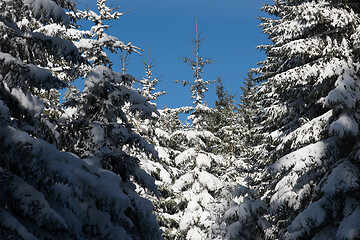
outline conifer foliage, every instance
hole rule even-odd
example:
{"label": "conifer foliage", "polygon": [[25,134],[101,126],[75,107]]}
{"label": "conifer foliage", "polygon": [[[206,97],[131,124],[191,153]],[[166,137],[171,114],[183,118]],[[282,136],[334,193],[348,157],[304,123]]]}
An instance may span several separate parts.
{"label": "conifer foliage", "polygon": [[134,46],[130,43],[125,45],[122,41],[119,41],[116,37],[108,35],[106,31],[111,27],[104,22],[106,21],[113,20],[117,20],[126,13],[117,11],[119,7],[115,8],[112,8],[106,5],[106,0],[98,0],[97,3],[98,13],[88,9],[84,11],[78,11],[74,14],[70,14],[77,19],[82,19],[91,21],[93,25],[90,30],[85,32],[81,39],[76,43],[77,46],[83,54],[84,57],[91,62],[94,66],[99,65],[103,65],[111,68],[112,63],[107,54],[105,50],[106,49],[113,53],[118,51],[130,53],[134,51],[135,52],[139,53],[140,49]]}
{"label": "conifer foliage", "polygon": [[207,121],[212,114],[213,111],[208,106],[205,101],[205,94],[208,90],[208,86],[214,81],[208,80],[204,80],[202,77],[204,71],[204,67],[208,64],[210,64],[214,61],[210,58],[204,58],[200,56],[200,43],[205,39],[200,37],[198,30],[197,17],[196,20],[196,32],[195,39],[192,39],[195,46],[195,58],[183,57],[184,63],[188,63],[190,67],[193,71],[193,76],[194,80],[192,81],[182,80],[184,81],[177,81],[185,86],[189,85],[194,108],[188,119],[192,121],[192,125],[195,129],[199,130],[205,127],[209,129],[209,122]]}
{"label": "conifer foliage", "polygon": [[354,239],[360,238],[359,205],[359,143],[358,139],[359,129],[359,53],[359,24],[358,1],[285,1],[275,0],[273,5],[264,5],[263,10],[274,17],[262,18],[264,31],[273,42],[269,45],[259,47],[267,52],[267,57],[254,71],[260,75],[255,79],[260,85],[257,95],[263,110],[261,114],[262,133],[267,142],[266,146],[258,145],[268,152],[256,159],[256,165],[261,172],[257,181],[253,182],[252,190],[240,193],[227,213],[230,223],[228,237],[234,239]]}
{"label": "conifer foliage", "polygon": [[[223,170],[226,169],[228,162],[223,159],[221,155],[215,155],[216,146],[220,141],[211,130],[213,130],[212,121],[215,110],[206,105],[205,98],[205,94],[208,90],[208,86],[212,81],[202,79],[203,70],[205,65],[211,63],[212,59],[204,59],[200,57],[199,46],[201,40],[197,32],[197,24],[196,26],[196,37],[194,41],[195,49],[195,60],[185,57],[184,61],[190,65],[191,70],[193,70],[193,81],[182,81],[183,85],[190,85],[191,97],[194,101],[192,106],[175,109],[166,109],[163,111],[171,121],[166,125],[170,127],[169,145],[172,154],[169,156],[174,168],[178,169],[176,178],[173,180],[172,191],[170,198],[175,205],[169,212],[167,221],[171,220],[177,228],[172,227],[167,229],[169,233],[166,237],[178,239],[199,240],[211,237],[210,231],[218,216],[217,206],[227,192],[227,184],[222,177]],[[177,127],[178,115],[180,112],[189,114],[188,118],[192,122],[187,126]]]}
{"label": "conifer foliage", "polygon": [[[29,0],[31,1],[0,1],[0,27],[1,31],[0,58],[1,78],[0,91],[0,239],[160,239],[160,231],[150,202],[140,197],[135,191],[135,186],[132,179],[142,182],[151,183],[151,177],[138,168],[136,159],[121,152],[119,148],[127,144],[132,144],[146,151],[155,152],[143,139],[131,131],[126,122],[126,118],[119,109],[109,109],[105,102],[121,104],[126,101],[131,102],[132,110],[139,111],[145,117],[155,111],[142,96],[126,87],[125,83],[129,77],[114,72],[104,66],[90,67],[85,90],[81,93],[75,91],[67,97],[75,103],[74,116],[85,118],[67,118],[62,116],[59,123],[44,113],[45,106],[38,93],[47,93],[66,86],[66,80],[75,79],[78,75],[80,66],[87,63],[74,43],[53,34],[62,26],[68,29],[72,27],[71,20],[64,10],[77,11],[73,1]],[[62,134],[64,129],[73,134],[74,148],[70,147]],[[110,168],[103,164],[105,155],[111,158],[121,168]],[[52,26],[54,31],[43,31],[48,26]],[[102,14],[108,14],[108,8],[103,8]],[[116,41],[112,42],[117,46],[124,47]],[[104,61],[96,61],[100,64],[109,64]],[[61,147],[69,152],[60,151]],[[104,0],[97,4],[105,4]],[[53,71],[56,66],[58,72]]]}
{"label": "conifer foliage", "polygon": [[148,52],[149,57],[148,62],[143,62],[145,69],[146,77],[141,77],[140,83],[140,87],[139,91],[148,101],[153,100],[157,100],[158,97],[163,95],[167,93],[164,91],[157,92],[153,92],[155,89],[160,80],[160,77],[154,77],[153,74],[153,68],[156,66],[150,56],[150,47],[149,49],[149,54]]}

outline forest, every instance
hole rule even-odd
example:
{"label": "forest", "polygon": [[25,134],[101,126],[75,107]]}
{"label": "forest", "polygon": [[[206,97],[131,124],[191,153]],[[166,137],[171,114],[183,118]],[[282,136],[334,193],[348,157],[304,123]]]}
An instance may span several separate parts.
{"label": "forest", "polygon": [[[107,4],[107,0],[97,0],[97,9],[79,10],[74,0],[0,0],[0,240],[51,240],[131,240],[181,239],[192,240],[219,239],[244,240],[331,240],[360,240],[360,2],[356,0],[273,0],[273,4],[264,4],[261,10],[269,17],[261,17],[261,29],[269,38],[269,44],[257,47],[267,55],[256,68],[250,69],[245,79],[240,98],[225,88],[221,78],[214,81],[203,79],[204,70],[214,59],[202,57],[201,44],[203,39],[196,33],[193,40],[195,55],[181,58],[193,74],[193,79],[177,82],[191,92],[192,106],[157,108],[156,99],[166,93],[157,89],[159,79],[153,74],[154,62],[150,59],[144,62],[145,76],[137,80],[127,69],[127,57],[131,54],[140,54],[143,50],[108,33],[108,21],[117,21],[124,13]],[[216,85],[217,99],[213,108],[204,101],[211,84]],[[114,71],[110,53],[120,56],[123,64],[120,72]],[[85,30],[79,28],[78,21],[86,21],[91,27]],[[83,88],[75,87],[74,80],[83,82]],[[184,122],[180,114],[188,116]]]}

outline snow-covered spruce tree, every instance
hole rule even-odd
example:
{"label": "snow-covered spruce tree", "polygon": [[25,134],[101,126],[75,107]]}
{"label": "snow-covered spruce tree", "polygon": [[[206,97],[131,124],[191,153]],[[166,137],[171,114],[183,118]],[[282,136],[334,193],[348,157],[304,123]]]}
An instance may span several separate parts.
{"label": "snow-covered spruce tree", "polygon": [[224,120],[222,117],[221,112],[228,108],[229,106],[230,97],[228,92],[224,89],[222,78],[223,77],[218,77],[217,81],[216,82],[216,91],[217,99],[215,102],[215,108],[217,111],[217,113],[215,117],[216,125],[215,131],[216,129],[216,131],[226,124]]}
{"label": "snow-covered spruce tree", "polygon": [[128,119],[122,109],[126,102],[130,104],[130,109],[133,114],[138,114],[141,118],[150,117],[155,110],[146,100],[143,96],[129,89],[129,76],[114,72],[108,68],[103,66],[98,66],[88,74],[84,90],[69,101],[66,105],[75,107],[69,109],[70,115],[64,115],[61,121],[66,121],[62,126],[62,134],[64,138],[63,150],[75,153],[81,157],[86,158],[91,158],[94,163],[106,169],[109,169],[118,174],[125,180],[129,178],[129,175],[133,176],[139,183],[156,192],[156,188],[153,184],[153,180],[148,176],[138,167],[136,158],[134,158],[135,152],[143,152],[146,154],[158,155],[151,144],[146,142],[142,137],[135,133],[128,121]]}
{"label": "snow-covered spruce tree", "polygon": [[254,189],[258,186],[263,172],[259,166],[258,159],[263,159],[267,157],[268,153],[266,149],[267,139],[268,134],[261,132],[262,128],[260,124],[261,120],[261,114],[262,109],[257,97],[257,91],[258,87],[255,83],[250,72],[244,83],[245,87],[240,88],[244,91],[240,97],[240,103],[237,109],[238,120],[241,124],[241,133],[239,137],[240,150],[232,166],[236,172],[234,175],[235,179],[234,190],[232,193],[231,200],[224,213],[217,221],[219,226],[216,236],[221,236],[221,239],[262,239],[261,235],[263,231],[262,224],[264,224],[264,219],[261,218],[265,213],[266,208],[264,203],[260,200],[262,192]]}
{"label": "snow-covered spruce tree", "polygon": [[[55,142],[57,137],[53,123],[51,123],[49,116],[56,115],[55,112],[51,112],[50,104],[57,105],[58,101],[56,89],[67,86],[59,76],[64,75],[73,78],[77,76],[76,70],[83,61],[77,49],[72,43],[56,37],[49,37],[37,31],[37,29],[51,22],[56,22],[66,27],[70,26],[70,20],[65,13],[64,7],[72,11],[76,6],[70,1],[59,1],[58,4],[51,1],[45,1],[41,4],[35,1],[29,1],[25,2],[17,1],[4,1],[0,3],[1,29],[2,33],[0,50],[1,54],[1,99],[10,112],[9,117],[14,120],[10,124],[18,129],[26,131],[31,135],[41,139],[45,139],[50,142]],[[69,65],[73,66],[73,71],[67,71]],[[45,98],[54,101],[42,101]],[[55,71],[56,67],[59,71]]]}
{"label": "snow-covered spruce tree", "polygon": [[[134,153],[139,160],[139,166],[143,169],[155,179],[155,183],[158,189],[158,195],[149,194],[146,188],[137,187],[137,191],[140,195],[152,201],[154,205],[154,211],[160,226],[163,232],[164,239],[172,239],[178,228],[178,216],[174,215],[176,211],[176,203],[173,201],[174,197],[174,193],[172,189],[172,184],[179,175],[179,170],[174,167],[173,161],[174,151],[169,147],[170,137],[170,133],[167,127],[169,123],[166,119],[169,111],[159,111],[160,115],[152,114],[151,118],[141,118],[138,114],[132,115],[129,120],[134,127],[137,133],[153,145],[158,154],[158,158],[155,158],[151,155],[138,151]],[[150,57],[150,48],[149,51],[149,58],[148,62],[144,62],[146,77],[142,77],[137,88],[137,92],[141,94],[154,108],[156,104],[157,97],[164,95],[164,91],[158,92],[156,88],[159,78],[153,78],[153,72],[154,64]],[[181,123],[178,119],[176,115],[173,121],[175,125],[171,128],[178,128],[177,124]],[[125,106],[125,111],[128,111],[129,104]]]}
{"label": "snow-covered spruce tree", "polygon": [[360,239],[359,142],[359,58],[360,43],[359,32],[359,1],[339,1],[323,0],[321,1],[274,1],[273,5],[264,5],[263,10],[274,17],[262,19],[264,31],[273,42],[269,45],[260,47],[267,52],[267,57],[255,71],[259,74],[257,81],[262,82],[257,95],[261,97],[263,133],[269,136],[266,150],[268,154],[256,160],[258,168],[263,169],[261,181],[253,186],[256,199],[240,198],[238,203],[234,203],[229,214],[229,219],[234,218],[228,229],[228,238],[235,239]]}
{"label": "snow-covered spruce tree", "polygon": [[[61,63],[75,71],[83,60],[74,44],[59,37],[51,37],[37,31],[38,27],[45,26],[49,23],[57,23],[69,27],[70,20],[64,9],[75,10],[73,1],[34,1],[1,1],[0,6],[0,24],[2,33],[0,48],[1,81],[0,86],[0,204],[0,239],[51,239],[55,238],[68,239],[154,239],[159,238],[159,231],[150,202],[137,196],[131,182],[93,164],[92,159],[82,159],[73,154],[61,152],[51,143],[59,140],[53,125],[44,117],[44,103],[37,96],[38,91],[49,91],[66,85],[52,71],[53,66]],[[58,72],[71,79],[72,70]]]}
{"label": "snow-covered spruce tree", "polygon": [[156,64],[155,65],[152,59],[151,61],[150,54],[150,47],[149,49],[149,54],[148,52],[149,57],[148,62],[143,62],[145,69],[146,77],[141,77],[140,83],[139,81],[140,86],[138,91],[149,101],[153,100],[153,101],[157,100],[158,97],[163,95],[167,93],[164,91],[154,92],[155,89],[160,80],[160,77],[153,77],[153,68],[154,68]]}
{"label": "snow-covered spruce tree", "polygon": [[[160,80],[156,77],[153,77],[153,68],[155,65],[150,57],[150,47],[149,50],[149,57],[148,62],[143,62],[145,67],[145,71],[146,77],[141,77],[141,79],[137,88],[137,92],[143,96],[148,102],[156,108],[156,102],[157,98],[165,94],[165,91],[155,91],[157,85]],[[143,119],[136,115],[131,119],[131,123],[135,126],[137,131],[140,135],[144,137],[151,143],[155,145],[159,145],[159,141],[155,132],[156,126],[158,122],[159,118],[159,114],[153,114],[151,118]]]}
{"label": "snow-covered spruce tree", "polygon": [[212,133],[207,131],[185,130],[179,130],[171,135],[170,141],[177,143],[177,148],[174,149],[175,157],[173,161],[177,169],[179,169],[179,176],[173,184],[173,190],[175,194],[174,202],[177,204],[176,212],[179,228],[174,239],[205,239],[208,235],[210,228],[217,218],[215,215],[215,205],[217,198],[224,189],[225,184],[220,177],[220,172],[224,172],[227,166],[224,160],[210,151],[213,145],[217,144],[218,140]]}
{"label": "snow-covered spruce tree", "polygon": [[[144,156],[148,158],[158,159],[157,153],[151,144],[136,132],[130,121],[136,117],[140,119],[150,118],[153,114],[157,113],[156,106],[148,102],[146,98],[132,89],[132,85],[135,80],[131,75],[118,73],[109,68],[113,64],[106,54],[105,49],[117,53],[118,50],[130,52],[137,48],[129,44],[125,45],[116,38],[105,33],[109,26],[103,24],[103,20],[117,19],[123,13],[112,13],[113,9],[109,8],[105,5],[106,1],[98,0],[98,14],[92,11],[78,12],[76,16],[94,21],[95,26],[91,28],[94,36],[85,34],[76,44],[93,65],[93,69],[87,73],[84,90],[80,93],[74,95],[64,104],[68,107],[64,118],[65,122],[62,126],[62,132],[64,137],[63,148],[68,151],[75,153],[96,165],[112,171],[120,176],[124,181],[129,183],[128,189],[134,208],[130,213],[140,239],[156,239],[160,237],[160,232],[154,216],[147,211],[152,210],[150,203],[138,196],[136,188],[139,185],[157,195],[157,188],[152,177],[139,167],[140,163],[139,157]],[[140,205],[146,203],[145,208]]]}
{"label": "snow-covered spruce tree", "polygon": [[171,236],[176,239],[204,239],[210,236],[210,229],[217,218],[216,213],[217,202],[221,192],[226,190],[225,183],[220,177],[227,167],[223,158],[213,153],[215,146],[220,140],[209,130],[213,128],[210,118],[215,111],[207,106],[204,100],[205,94],[211,81],[203,80],[202,75],[204,66],[213,61],[210,59],[203,59],[199,54],[199,45],[202,40],[196,32],[196,37],[194,41],[195,47],[195,60],[185,57],[184,62],[189,63],[190,67],[193,71],[194,81],[182,81],[183,86],[190,85],[190,90],[192,94],[193,106],[179,109],[180,111],[184,111],[190,113],[191,126],[174,131],[170,136],[170,145],[175,156],[171,156],[175,168],[179,169],[179,174],[173,185],[174,196],[172,201],[176,204],[172,216],[178,226],[177,232]]}
{"label": "snow-covered spruce tree", "polygon": [[243,142],[245,145],[244,149],[246,153],[246,151],[253,146],[259,145],[260,137],[256,135],[259,131],[260,126],[259,123],[261,121],[259,112],[261,111],[261,107],[259,104],[258,98],[256,94],[258,87],[255,82],[255,80],[252,73],[250,71],[244,81],[244,85],[245,86],[241,87],[242,93],[240,96],[240,102],[238,106],[239,115],[243,124],[243,130],[242,134],[243,138]]}
{"label": "snow-covered spruce tree", "polygon": [[239,156],[241,149],[242,151],[241,142],[241,134],[244,130],[243,128],[243,124],[241,124],[242,119],[239,115],[239,111],[235,103],[235,96],[231,91],[230,93],[224,89],[223,84],[220,77],[217,82],[216,93],[218,98],[215,103],[215,112],[213,116],[215,126],[214,132],[216,136],[223,140],[221,142],[217,150],[224,155],[235,156]]}
{"label": "snow-covered spruce tree", "polygon": [[[236,201],[239,193],[245,193],[249,190],[248,185],[248,181],[252,180],[252,167],[248,152],[250,152],[251,146],[246,137],[248,130],[246,126],[244,116],[241,109],[237,106],[235,106],[234,95],[231,90],[230,93],[224,90],[221,80],[217,82],[217,92],[218,100],[215,102],[218,127],[215,135],[222,140],[218,145],[216,150],[217,154],[222,156],[223,159],[226,159],[227,165],[226,172],[225,170],[220,178],[227,183],[228,191],[223,191],[223,195],[219,199],[217,219],[211,228],[211,239],[225,239],[227,234],[227,229],[228,223],[232,222],[233,218],[229,217],[229,209]],[[245,91],[243,94],[247,94]]]}
{"label": "snow-covered spruce tree", "polygon": [[170,107],[165,106],[162,110],[158,110],[160,111],[160,118],[158,122],[160,128],[171,134],[178,130],[183,129],[184,127],[182,122],[179,118],[179,115],[188,113],[192,108],[193,107],[168,108]]}
{"label": "snow-covered spruce tree", "polygon": [[208,86],[214,81],[208,80],[203,80],[202,76],[204,68],[207,64],[210,64],[214,61],[210,58],[204,58],[200,56],[200,43],[206,38],[202,38],[198,32],[197,17],[196,19],[196,32],[195,39],[192,40],[195,46],[195,58],[183,57],[184,63],[188,63],[190,67],[193,71],[193,75],[194,81],[188,81],[185,80],[181,81],[175,81],[185,86],[190,86],[190,91],[192,95],[194,109],[188,118],[192,123],[192,125],[196,130],[212,128],[211,124],[208,121],[213,113],[212,109],[208,107],[204,99],[205,98],[205,94],[208,90]]}

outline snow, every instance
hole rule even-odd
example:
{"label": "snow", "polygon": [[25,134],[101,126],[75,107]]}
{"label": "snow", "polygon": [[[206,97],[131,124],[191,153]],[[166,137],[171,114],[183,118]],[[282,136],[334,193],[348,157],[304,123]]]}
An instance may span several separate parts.
{"label": "snow", "polygon": [[18,177],[14,175],[13,186],[14,188],[12,194],[14,200],[19,202],[21,212],[25,216],[29,217],[40,226],[46,226],[50,228],[55,225],[55,229],[67,229],[67,225],[64,219],[57,213],[52,209],[42,193],[37,191],[35,188],[28,184]]}
{"label": "snow", "polygon": [[154,178],[149,175],[145,170],[141,169],[138,167],[135,168],[134,176],[136,179],[136,181],[144,187],[152,192],[158,197],[158,187],[156,186]]}
{"label": "snow", "polygon": [[335,147],[334,142],[336,138],[332,138],[320,141],[313,144],[308,145],[293,152],[281,158],[268,168],[270,172],[275,173],[279,171],[283,171],[287,170],[291,168],[295,171],[303,171],[307,169],[312,165],[318,165],[318,166],[322,164],[322,160],[327,154],[327,150]]}
{"label": "snow", "polygon": [[336,234],[336,239],[357,239],[360,234],[360,206],[357,206],[353,212],[348,216],[345,217],[340,224],[340,225]]}
{"label": "snow", "polygon": [[[291,143],[291,147],[292,149],[296,149],[300,146],[311,143],[321,140],[321,134],[324,129],[327,125],[330,118],[333,114],[333,110],[329,110],[329,111],[320,116],[310,120],[300,127],[283,138],[282,142],[277,148],[277,150],[279,150],[289,143]],[[275,139],[276,134],[272,133],[271,136]]]}
{"label": "snow", "polygon": [[19,102],[21,106],[35,116],[39,116],[42,112],[44,110],[44,106],[42,101],[39,99],[29,94],[24,93],[20,88],[14,88],[11,90],[11,94],[16,97],[16,98]]}
{"label": "snow", "polygon": [[12,230],[18,233],[23,239],[30,240],[38,240],[35,236],[28,232],[24,226],[16,219],[6,211],[2,208],[0,206],[0,226],[4,227],[2,228],[7,228]]}
{"label": "snow", "polygon": [[211,167],[211,163],[212,161],[211,157],[207,155],[202,153],[198,153],[198,155],[196,157],[196,164],[199,169],[205,168],[206,169]]}
{"label": "snow", "polygon": [[105,132],[100,123],[94,122],[91,125],[91,131],[92,141],[97,144],[101,145],[104,141],[105,138],[104,137]]}
{"label": "snow", "polygon": [[[69,19],[64,9],[57,4],[53,1],[49,0],[22,0],[25,6],[29,7],[33,13],[34,16],[42,20],[43,21],[49,21],[50,19],[54,19],[55,21],[60,22],[66,25],[70,23]],[[68,1],[66,2],[70,3],[72,2]],[[75,5],[74,2],[73,5]]]}
{"label": "snow", "polygon": [[335,84],[336,88],[329,92],[328,97],[327,95],[325,104],[328,106],[335,103],[336,104],[341,104],[343,108],[353,108],[360,97],[360,94],[359,89],[356,82],[357,78],[357,77],[353,76],[355,75],[354,70],[346,69],[345,69],[343,74],[339,76]]}
{"label": "snow", "polygon": [[90,49],[94,47],[93,41],[94,43],[94,41],[90,39],[80,39],[79,41],[74,43],[77,48],[82,49]]}
{"label": "snow", "polygon": [[156,128],[155,131],[155,135],[160,137],[161,138],[169,139],[170,138],[170,134],[167,132],[159,128]]}
{"label": "snow", "polygon": [[52,75],[50,71],[44,68],[31,64],[26,64],[11,55],[6,53],[0,52],[0,61],[3,61],[5,65],[11,66],[10,70],[11,69],[24,70],[27,72],[24,74],[28,80],[25,82],[20,78],[15,86],[11,78],[7,80],[7,75],[3,80],[7,85],[8,88],[22,87],[22,90],[27,89],[28,86],[24,85],[28,82],[33,84],[33,87],[36,87],[40,89],[47,88],[49,84],[49,80],[53,80],[50,82],[54,85],[51,87],[63,87],[64,83],[57,81]]}
{"label": "snow", "polygon": [[64,110],[64,111],[62,115],[61,116],[61,121],[65,121],[65,120],[73,118],[78,112],[78,109],[75,107],[69,107],[65,109]]}
{"label": "snow", "polygon": [[295,240],[305,236],[308,232],[310,228],[316,228],[320,226],[325,220],[327,215],[326,214],[326,210],[325,212],[324,205],[328,203],[323,199],[321,199],[317,201],[310,204],[304,211],[297,215],[297,217],[295,218],[287,229],[287,234],[286,232],[284,240]]}
{"label": "snow", "polygon": [[190,148],[186,150],[178,155],[175,159],[175,163],[178,165],[183,164],[190,161],[195,155],[196,157],[197,152],[195,148]]}
{"label": "snow", "polygon": [[205,239],[206,236],[202,233],[204,232],[200,230],[202,229],[196,228],[198,227],[194,227],[188,230],[187,235],[186,239],[197,240],[201,240]]}
{"label": "snow", "polygon": [[[302,185],[297,183],[300,177],[295,173],[291,172],[289,175],[285,176],[276,184],[275,191],[276,191],[272,196],[270,200],[271,205],[275,209],[281,209],[285,205],[292,208],[292,209],[297,210],[301,207],[301,204],[304,198],[308,197],[311,192],[311,184],[306,184]],[[295,186],[298,184],[301,186]]]}
{"label": "snow", "polygon": [[232,201],[230,205],[230,207],[226,212],[224,217],[226,218],[224,219],[230,219],[236,217],[238,217],[238,221],[241,222],[245,222],[251,215],[251,202],[247,201],[245,201],[239,204],[233,201]]}
{"label": "snow", "polygon": [[[163,147],[157,146],[155,146],[155,150],[158,152],[159,158],[165,161],[169,161],[170,157],[170,155],[169,150]],[[169,165],[169,162],[168,163]]]}
{"label": "snow", "polygon": [[216,177],[210,173],[209,173],[205,171],[200,171],[198,174],[198,179],[200,183],[208,189],[212,191],[215,191],[220,189],[224,186],[222,181],[221,181]]}
{"label": "snow", "polygon": [[[87,34],[90,34],[90,31],[76,29],[68,28],[66,26],[55,23],[51,24],[48,24],[35,30],[35,32],[41,32],[48,36],[53,37],[58,36],[62,36],[66,35],[67,38],[69,38],[74,41],[75,41],[82,38],[81,37]],[[74,42],[74,45],[79,48],[76,44],[76,42]]]}
{"label": "snow", "polygon": [[[137,201],[138,195],[131,195],[131,191],[127,190],[127,194],[122,190],[124,185],[120,177],[111,172],[99,168],[95,165],[89,165],[83,160],[72,154],[60,152],[52,145],[41,140],[30,137],[27,133],[9,127],[0,129],[0,137],[4,139],[4,147],[16,145],[21,143],[26,144],[31,144],[34,163],[43,162],[46,167],[46,171],[52,178],[57,180],[57,184],[53,186],[47,186],[55,191],[51,193],[55,202],[51,202],[51,209],[42,194],[35,191],[33,187],[28,186],[17,178],[15,178],[19,186],[13,193],[15,197],[22,201],[21,207],[26,214],[32,210],[26,206],[32,207],[32,201],[45,209],[38,212],[40,216],[38,220],[40,225],[44,221],[48,223],[58,219],[57,223],[47,227],[64,226],[68,226],[72,229],[82,229],[81,222],[75,219],[82,219],[86,214],[90,214],[86,219],[98,226],[101,234],[105,234],[110,228],[114,230],[111,226],[109,215],[96,207],[95,202],[101,202],[101,209],[111,212],[115,212],[124,224],[127,221],[130,227],[133,223],[123,214],[126,210],[133,207],[132,202]],[[153,219],[151,214],[152,210],[151,204],[145,200],[136,208],[144,219]],[[40,183],[45,180],[43,173],[34,175]],[[60,210],[55,213],[52,209]],[[40,217],[43,214],[45,218]]]}
{"label": "snow", "polygon": [[173,185],[173,190],[176,192],[182,192],[183,188],[193,183],[194,179],[193,177],[193,173],[190,172],[183,175],[178,179],[177,179]]}
{"label": "snow", "polygon": [[[156,183],[172,184],[172,177],[170,174],[164,167],[161,163],[157,162],[155,162],[146,158],[145,156],[141,156],[139,157],[140,161],[140,167],[144,170],[150,174],[153,173],[155,173],[159,175],[161,181],[159,182],[154,182]],[[160,158],[162,158],[164,156],[160,154]]]}
{"label": "snow", "polygon": [[354,118],[350,116],[346,113],[342,113],[338,119],[332,123],[329,129],[329,133],[340,136],[340,137],[344,137],[348,135],[357,136],[357,135],[359,131],[359,127],[357,122]]}
{"label": "snow", "polygon": [[322,189],[323,192],[328,195],[334,196],[343,192],[355,191],[354,190],[359,188],[359,180],[360,172],[357,166],[353,164],[347,159],[342,159],[344,160],[339,160],[339,165],[332,169],[331,173],[328,177]]}
{"label": "snow", "polygon": [[205,142],[209,142],[214,141],[212,142],[217,142],[219,139],[214,136],[214,134],[209,131],[203,130],[194,130],[190,129],[192,130],[178,130],[174,132],[171,136],[170,140],[176,141],[176,139],[184,139],[181,141],[185,141],[182,143],[188,143],[189,146],[194,147],[198,146],[201,147],[205,147]]}
{"label": "snow", "polygon": [[[270,203],[274,209],[281,209],[285,204],[295,210],[299,209],[304,199],[310,195],[312,190],[310,176],[307,175],[307,172],[311,172],[311,170],[321,166],[325,160],[330,162],[332,158],[327,159],[330,150],[334,150],[336,147],[335,143],[336,138],[332,138],[308,145],[293,152],[281,158],[269,167],[269,171],[277,176],[284,172],[291,170],[277,182],[273,194],[270,199]],[[334,187],[330,184],[334,184],[333,180],[328,184],[329,188]]]}

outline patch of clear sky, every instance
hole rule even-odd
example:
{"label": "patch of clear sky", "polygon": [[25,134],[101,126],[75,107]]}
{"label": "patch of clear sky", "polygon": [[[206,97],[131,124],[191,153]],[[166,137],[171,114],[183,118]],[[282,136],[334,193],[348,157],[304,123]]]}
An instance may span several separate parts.
{"label": "patch of clear sky", "polygon": [[[191,94],[188,88],[174,82],[176,80],[192,80],[192,70],[180,58],[184,56],[193,57],[196,50],[189,37],[195,37],[195,18],[198,17],[198,28],[201,36],[206,37],[201,46],[200,51],[200,56],[213,58],[217,61],[205,67],[203,79],[216,80],[220,75],[228,92],[232,86],[232,91],[241,94],[240,88],[249,69],[256,67],[258,62],[264,59],[265,55],[258,50],[256,46],[268,43],[267,36],[261,32],[259,16],[266,16],[260,9],[263,3],[272,3],[272,0],[183,0],[179,1],[169,0],[123,0],[119,1],[108,0],[108,5],[119,6],[119,11],[129,11],[118,20],[107,23],[113,27],[109,29],[109,33],[125,43],[130,42],[134,45],[144,50],[142,57],[134,53],[130,56],[130,62],[128,66],[128,73],[138,79],[145,74],[143,62],[148,60],[148,48],[150,47],[151,57],[157,65],[153,69],[154,76],[161,76],[161,82],[157,85],[157,90],[164,90],[169,93],[160,97],[156,102],[160,110],[165,106],[171,107],[192,106]],[[216,99],[215,84],[212,85],[206,95],[206,101],[209,106],[213,106]],[[96,0],[85,1],[79,0],[78,9],[84,10],[87,4],[91,10],[96,10]],[[111,55],[115,71],[120,71],[120,59],[115,55]],[[77,84],[81,87],[81,83]]]}

